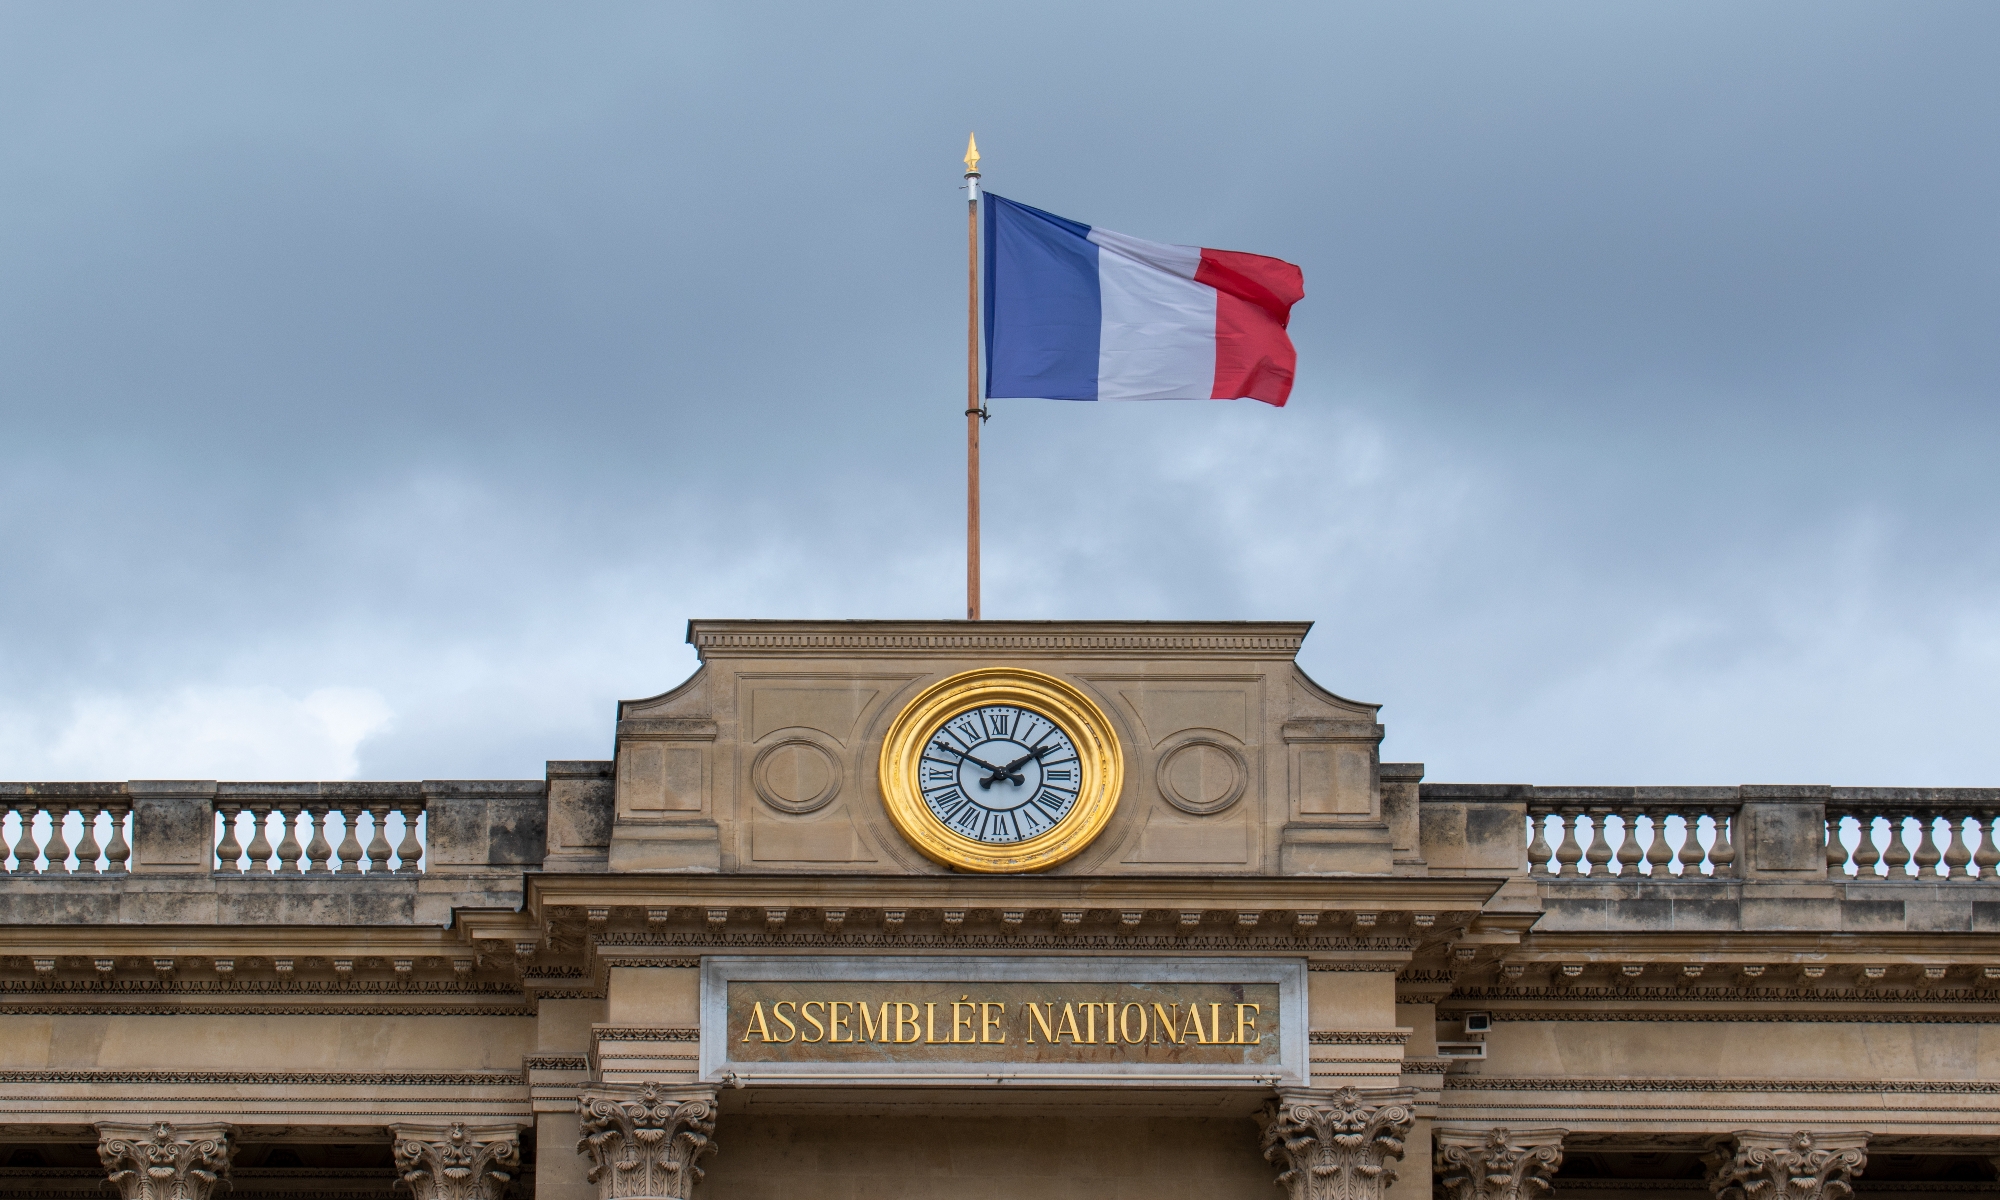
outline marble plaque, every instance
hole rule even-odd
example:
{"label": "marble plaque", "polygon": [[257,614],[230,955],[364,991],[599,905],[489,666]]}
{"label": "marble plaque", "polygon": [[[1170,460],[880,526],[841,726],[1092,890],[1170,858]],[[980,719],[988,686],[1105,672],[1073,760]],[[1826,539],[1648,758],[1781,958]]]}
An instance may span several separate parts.
{"label": "marble plaque", "polygon": [[704,960],[702,1054],[704,1078],[722,1081],[789,1083],[868,1081],[938,1084],[1171,1082],[1270,1086],[1304,1077],[1304,961],[1287,959],[798,957],[710,957]]}

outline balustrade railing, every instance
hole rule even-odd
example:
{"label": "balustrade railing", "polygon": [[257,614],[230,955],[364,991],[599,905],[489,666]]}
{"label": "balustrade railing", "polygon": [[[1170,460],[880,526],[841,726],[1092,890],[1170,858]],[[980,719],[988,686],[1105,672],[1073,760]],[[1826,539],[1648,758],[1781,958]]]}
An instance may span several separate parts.
{"label": "balustrade railing", "polygon": [[420,799],[302,799],[233,798],[217,796],[214,871],[242,875],[411,874],[423,871],[427,834],[426,803]]}
{"label": "balustrade railing", "polygon": [[1829,877],[1836,879],[1845,876],[1855,881],[1916,879],[1965,882],[1994,879],[2000,864],[2000,808],[1919,802],[1838,800],[1827,805],[1826,853]]}
{"label": "balustrade railing", "polygon": [[0,801],[0,867],[8,874],[124,875],[130,858],[131,804],[124,800],[81,798],[67,801],[41,797],[26,798],[14,797]]}
{"label": "balustrade railing", "polygon": [[[1677,801],[1630,800],[1590,803],[1532,802],[1528,805],[1530,874],[1539,877],[1717,877],[1730,875],[1736,858],[1734,827],[1738,804]],[[1548,838],[1551,822],[1558,832],[1553,846]]]}

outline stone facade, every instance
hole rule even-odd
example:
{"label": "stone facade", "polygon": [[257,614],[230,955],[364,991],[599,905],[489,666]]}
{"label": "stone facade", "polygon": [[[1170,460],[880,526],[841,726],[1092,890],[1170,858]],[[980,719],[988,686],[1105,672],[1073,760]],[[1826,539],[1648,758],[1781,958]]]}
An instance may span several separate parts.
{"label": "stone facade", "polygon": [[[1981,1193],[1999,1187],[2000,791],[1799,786],[1568,788],[1426,783],[1421,764],[1380,762],[1378,709],[1325,691],[1295,665],[1301,623],[720,622],[690,625],[703,667],[671,692],[622,705],[605,761],[555,762],[529,782],[1,784],[0,1196],[347,1200],[621,1200],[894,1196],[1533,1200],[1644,1195],[1787,1198]],[[914,695],[958,673],[994,665],[1043,673],[1089,697],[1116,738],[1124,769],[1115,811],[1087,847],[1048,871],[1015,875],[955,871],[914,848],[885,814],[878,768],[886,729]]]}

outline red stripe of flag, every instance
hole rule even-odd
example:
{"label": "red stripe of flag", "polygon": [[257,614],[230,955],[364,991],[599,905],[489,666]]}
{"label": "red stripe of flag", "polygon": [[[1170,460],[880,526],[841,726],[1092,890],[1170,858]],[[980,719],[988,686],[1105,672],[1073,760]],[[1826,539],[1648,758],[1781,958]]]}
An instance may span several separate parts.
{"label": "red stripe of flag", "polygon": [[1296,353],[1287,332],[1290,308],[1304,296],[1302,271],[1296,265],[1268,256],[1203,248],[1194,281],[1217,289],[1216,366],[1212,399],[1251,398],[1282,407],[1289,397],[1295,375]]}

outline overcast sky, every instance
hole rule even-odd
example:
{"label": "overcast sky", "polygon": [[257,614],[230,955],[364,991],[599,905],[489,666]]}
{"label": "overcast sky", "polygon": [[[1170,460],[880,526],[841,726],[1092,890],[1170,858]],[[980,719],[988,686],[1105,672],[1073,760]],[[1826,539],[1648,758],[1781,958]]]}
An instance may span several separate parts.
{"label": "overcast sky", "polygon": [[998,402],[986,435],[988,617],[1314,619],[1302,662],[1328,688],[1384,705],[1385,754],[1453,782],[2000,784],[2000,5],[1980,3],[909,4],[4,4],[0,28],[0,779],[535,777],[545,759],[607,757],[616,699],[656,694],[692,670],[688,617],[954,617],[962,604],[963,142],[977,129],[989,188],[1069,217],[1145,238],[1280,255],[1305,269],[1292,404]]}

